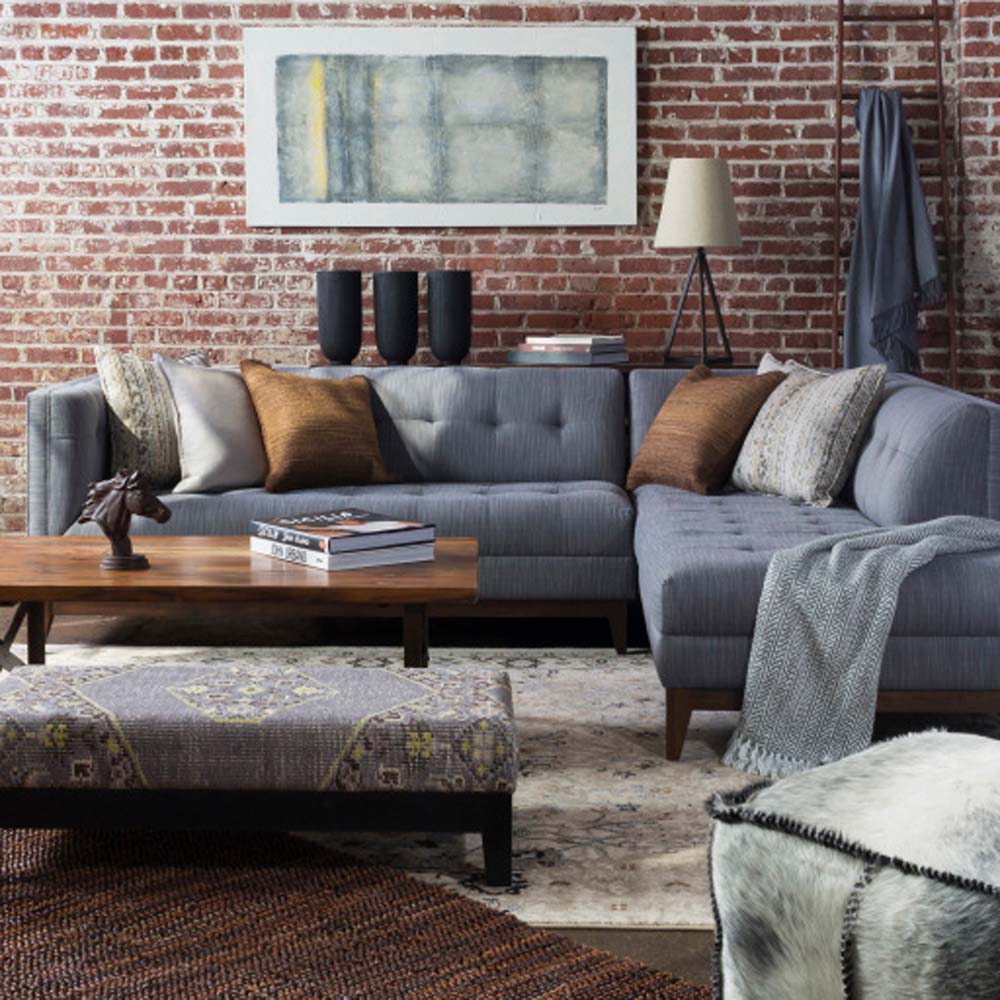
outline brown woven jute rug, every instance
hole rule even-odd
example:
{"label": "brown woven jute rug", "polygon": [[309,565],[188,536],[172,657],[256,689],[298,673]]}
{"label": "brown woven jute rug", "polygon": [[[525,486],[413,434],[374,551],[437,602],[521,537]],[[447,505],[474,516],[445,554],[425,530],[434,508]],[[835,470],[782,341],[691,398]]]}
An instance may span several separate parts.
{"label": "brown woven jute rug", "polygon": [[510,916],[385,867],[355,862],[288,835],[95,833],[78,831],[1,831],[0,836],[0,997],[21,999],[124,998],[196,1000],[226,998],[378,1000],[710,1000],[710,990],[531,927]]}

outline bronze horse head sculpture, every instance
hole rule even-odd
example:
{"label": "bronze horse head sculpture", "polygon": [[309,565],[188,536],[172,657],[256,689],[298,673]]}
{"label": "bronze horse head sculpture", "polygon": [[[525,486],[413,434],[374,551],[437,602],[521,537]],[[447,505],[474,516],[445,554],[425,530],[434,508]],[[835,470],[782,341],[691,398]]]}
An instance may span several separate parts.
{"label": "bronze horse head sculpture", "polygon": [[111,544],[111,551],[101,562],[101,568],[120,570],[146,569],[150,564],[144,555],[134,553],[129,533],[132,515],[148,517],[159,523],[168,521],[172,513],[156,496],[143,476],[137,471],[120,470],[113,478],[89,484],[88,493],[78,523],[94,522],[101,528]]}

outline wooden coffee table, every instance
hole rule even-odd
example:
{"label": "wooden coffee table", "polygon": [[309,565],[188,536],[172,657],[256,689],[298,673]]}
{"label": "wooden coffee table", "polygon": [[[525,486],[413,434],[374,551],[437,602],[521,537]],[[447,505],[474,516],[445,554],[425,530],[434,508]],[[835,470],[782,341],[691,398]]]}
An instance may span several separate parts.
{"label": "wooden coffee table", "polygon": [[310,615],[368,613],[374,608],[403,615],[404,665],[423,668],[428,662],[427,609],[430,604],[474,604],[478,595],[478,543],[476,538],[438,538],[433,561],[395,566],[328,572],[250,553],[248,537],[140,536],[133,539],[136,551],[146,554],[152,567],[141,571],[108,571],[98,566],[109,545],[104,537],[32,536],[0,539],[0,601],[24,603],[28,615],[28,663],[44,663],[46,641],[56,602],[136,605],[157,612],[207,605],[239,606],[241,613]]}

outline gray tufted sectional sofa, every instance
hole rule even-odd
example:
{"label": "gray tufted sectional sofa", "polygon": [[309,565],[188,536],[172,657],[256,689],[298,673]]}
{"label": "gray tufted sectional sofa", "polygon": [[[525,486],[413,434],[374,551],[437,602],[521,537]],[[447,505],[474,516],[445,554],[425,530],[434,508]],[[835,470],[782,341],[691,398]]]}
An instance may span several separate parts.
{"label": "gray tufted sectional sofa", "polygon": [[[624,649],[626,603],[639,596],[657,669],[667,693],[667,754],[678,757],[693,709],[739,707],[759,591],[771,553],[821,535],[962,513],[1000,518],[1000,407],[908,376],[892,376],[841,503],[824,510],[773,497],[732,492],[705,497],[660,485],[643,486],[631,498],[622,488],[628,462],[667,395],[685,373],[677,370],[636,370],[629,375],[626,421],[626,379],[609,369],[461,368],[290,368],[285,370],[320,378],[362,373],[372,381],[376,422],[386,466],[403,480],[399,484],[268,494],[258,487],[213,495],[166,495],[174,516],[166,525],[135,521],[136,531],[182,534],[242,534],[251,515],[307,512],[339,505],[365,506],[393,516],[434,521],[441,535],[476,535],[481,545],[480,613],[607,616],[618,648]],[[1000,711],[1000,553],[942,557],[912,576],[902,590],[883,670],[882,710]],[[107,413],[97,377],[38,389],[29,396],[29,533],[80,533],[96,529],[74,524],[88,482],[108,474]]]}

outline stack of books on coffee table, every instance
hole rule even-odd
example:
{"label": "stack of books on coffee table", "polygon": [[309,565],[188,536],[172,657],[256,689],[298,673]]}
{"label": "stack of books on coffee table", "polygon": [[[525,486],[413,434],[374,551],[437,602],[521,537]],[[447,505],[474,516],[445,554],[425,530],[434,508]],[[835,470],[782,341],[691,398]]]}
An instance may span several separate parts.
{"label": "stack of books on coffee table", "polygon": [[508,353],[508,362],[512,364],[585,366],[626,364],[629,360],[625,347],[624,337],[619,335],[573,334],[529,336],[513,350]]}
{"label": "stack of books on coffee table", "polygon": [[374,567],[432,560],[434,556],[435,525],[395,519],[361,509],[345,508],[334,511],[251,521],[250,544],[252,552],[327,571]]}

